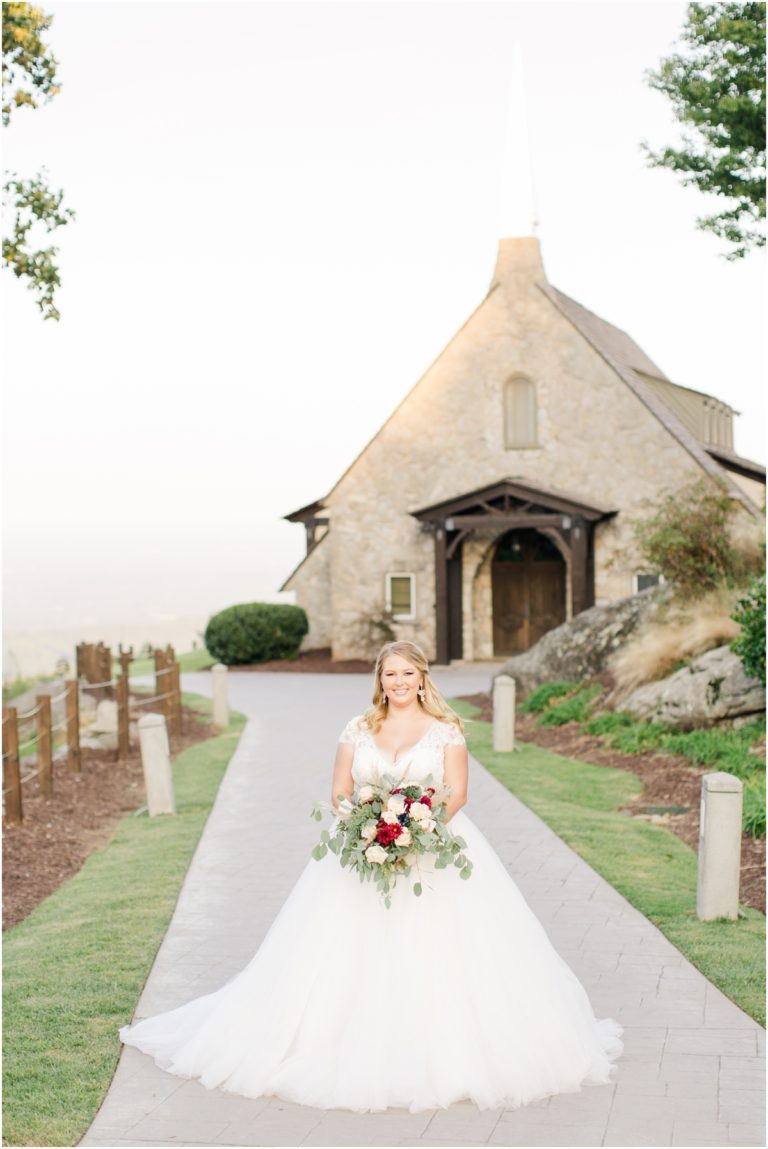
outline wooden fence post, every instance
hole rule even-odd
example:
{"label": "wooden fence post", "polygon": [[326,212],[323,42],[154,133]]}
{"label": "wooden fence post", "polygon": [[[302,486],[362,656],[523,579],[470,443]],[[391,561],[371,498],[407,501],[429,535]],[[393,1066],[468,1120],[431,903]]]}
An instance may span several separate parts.
{"label": "wooden fence post", "polygon": [[65,700],[66,708],[66,733],[68,754],[67,759],[67,769],[69,773],[79,773],[81,769],[81,762],[79,732],[79,706],[78,681],[74,679],[66,682],[67,695]]}
{"label": "wooden fence post", "polygon": [[132,645],[125,650],[123,649],[122,642],[119,645],[118,659],[120,663],[122,675],[123,674],[127,676],[129,675],[130,664],[134,658]]}
{"label": "wooden fence post", "polygon": [[175,659],[171,665],[172,671],[170,677],[172,681],[173,699],[173,713],[174,733],[176,737],[181,738],[182,734],[182,710],[181,695],[180,672],[180,665]]}
{"label": "wooden fence post", "polygon": [[37,711],[36,719],[37,739],[37,771],[40,794],[46,798],[53,798],[53,789],[51,711],[50,695],[36,695]]}
{"label": "wooden fence post", "polygon": [[117,709],[117,730],[118,742],[117,753],[119,761],[123,761],[130,756],[130,723],[128,678],[127,673],[123,672],[118,676],[116,693]]}
{"label": "wooden fence post", "polygon": [[176,733],[173,727],[173,685],[167,650],[155,649],[154,653],[155,665],[155,696],[162,696],[160,702],[160,708],[166,721],[166,729],[169,736]]}
{"label": "wooden fence post", "polygon": [[8,823],[21,823],[23,819],[21,783],[18,750],[18,723],[17,712],[14,707],[3,707],[4,744],[3,763],[4,819]]}

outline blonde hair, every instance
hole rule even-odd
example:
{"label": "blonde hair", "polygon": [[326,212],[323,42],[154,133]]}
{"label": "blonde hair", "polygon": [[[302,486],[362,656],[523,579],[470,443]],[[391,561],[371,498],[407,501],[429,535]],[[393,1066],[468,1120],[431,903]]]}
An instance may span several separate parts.
{"label": "blonde hair", "polygon": [[407,661],[423,675],[424,699],[419,698],[420,708],[426,713],[441,721],[452,722],[463,732],[463,723],[459,716],[446,702],[437,686],[430,677],[428,660],[419,646],[408,640],[388,642],[380,650],[376,659],[372,697],[372,706],[362,715],[362,724],[374,733],[378,731],[388,712],[388,706],[381,682],[384,662],[391,655],[398,655]]}

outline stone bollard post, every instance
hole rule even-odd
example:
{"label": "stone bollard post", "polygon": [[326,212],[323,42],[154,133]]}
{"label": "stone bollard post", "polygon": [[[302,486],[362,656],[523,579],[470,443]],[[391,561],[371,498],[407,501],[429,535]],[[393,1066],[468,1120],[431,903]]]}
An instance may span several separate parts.
{"label": "stone bollard post", "polygon": [[726,772],[712,772],[704,775],[702,779],[697,894],[697,915],[700,920],[710,920],[721,917],[733,919],[738,918],[738,906],[742,825],[742,780]]}
{"label": "stone bollard post", "polygon": [[175,814],[176,810],[171,766],[169,742],[165,717],[161,714],[147,713],[138,720],[138,729],[149,816],[167,813]]}
{"label": "stone bollard post", "polygon": [[516,684],[513,677],[501,674],[495,678],[493,686],[493,750],[505,752],[514,750],[515,725],[515,706]]}
{"label": "stone bollard post", "polygon": [[226,729],[229,724],[229,712],[227,678],[227,667],[219,663],[212,666],[213,696],[213,725],[220,729]]}

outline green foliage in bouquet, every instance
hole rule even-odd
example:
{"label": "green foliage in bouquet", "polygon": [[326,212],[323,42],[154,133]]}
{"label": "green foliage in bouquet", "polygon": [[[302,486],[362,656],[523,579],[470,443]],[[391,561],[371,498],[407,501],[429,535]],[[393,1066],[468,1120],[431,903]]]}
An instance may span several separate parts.
{"label": "green foliage in bouquet", "polygon": [[304,609],[293,605],[255,602],[230,606],[212,616],[207,625],[204,636],[205,646],[209,653],[220,662],[228,666],[296,658],[303,637],[308,631],[308,621]]}
{"label": "green foliage in bouquet", "polygon": [[[319,844],[312,850],[312,857],[319,861],[330,851],[339,857],[341,866],[355,868],[361,882],[374,881],[388,909],[391,904],[390,892],[398,878],[408,874],[413,866],[418,870],[418,857],[433,854],[435,869],[443,869],[452,864],[459,869],[461,878],[465,880],[471,876],[472,864],[465,854],[466,844],[464,839],[450,831],[445,821],[446,801],[452,790],[449,786],[406,785],[385,773],[377,784],[366,784],[355,789],[351,800],[338,794],[338,824],[332,833],[323,829]],[[324,810],[332,809],[328,803],[317,802],[311,814],[319,822]],[[413,893],[420,897],[423,891],[421,881],[413,883]],[[433,782],[431,774],[424,783]]]}

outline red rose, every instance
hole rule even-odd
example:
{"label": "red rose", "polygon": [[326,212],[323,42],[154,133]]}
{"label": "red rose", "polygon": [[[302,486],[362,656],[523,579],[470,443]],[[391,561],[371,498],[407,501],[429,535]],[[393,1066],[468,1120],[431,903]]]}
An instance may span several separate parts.
{"label": "red rose", "polygon": [[381,821],[378,824],[376,838],[379,843],[383,846],[388,846],[402,834],[402,826],[398,823],[389,823]]}
{"label": "red rose", "polygon": [[432,807],[432,802],[430,798],[426,793],[421,797],[420,802],[430,808]]}

